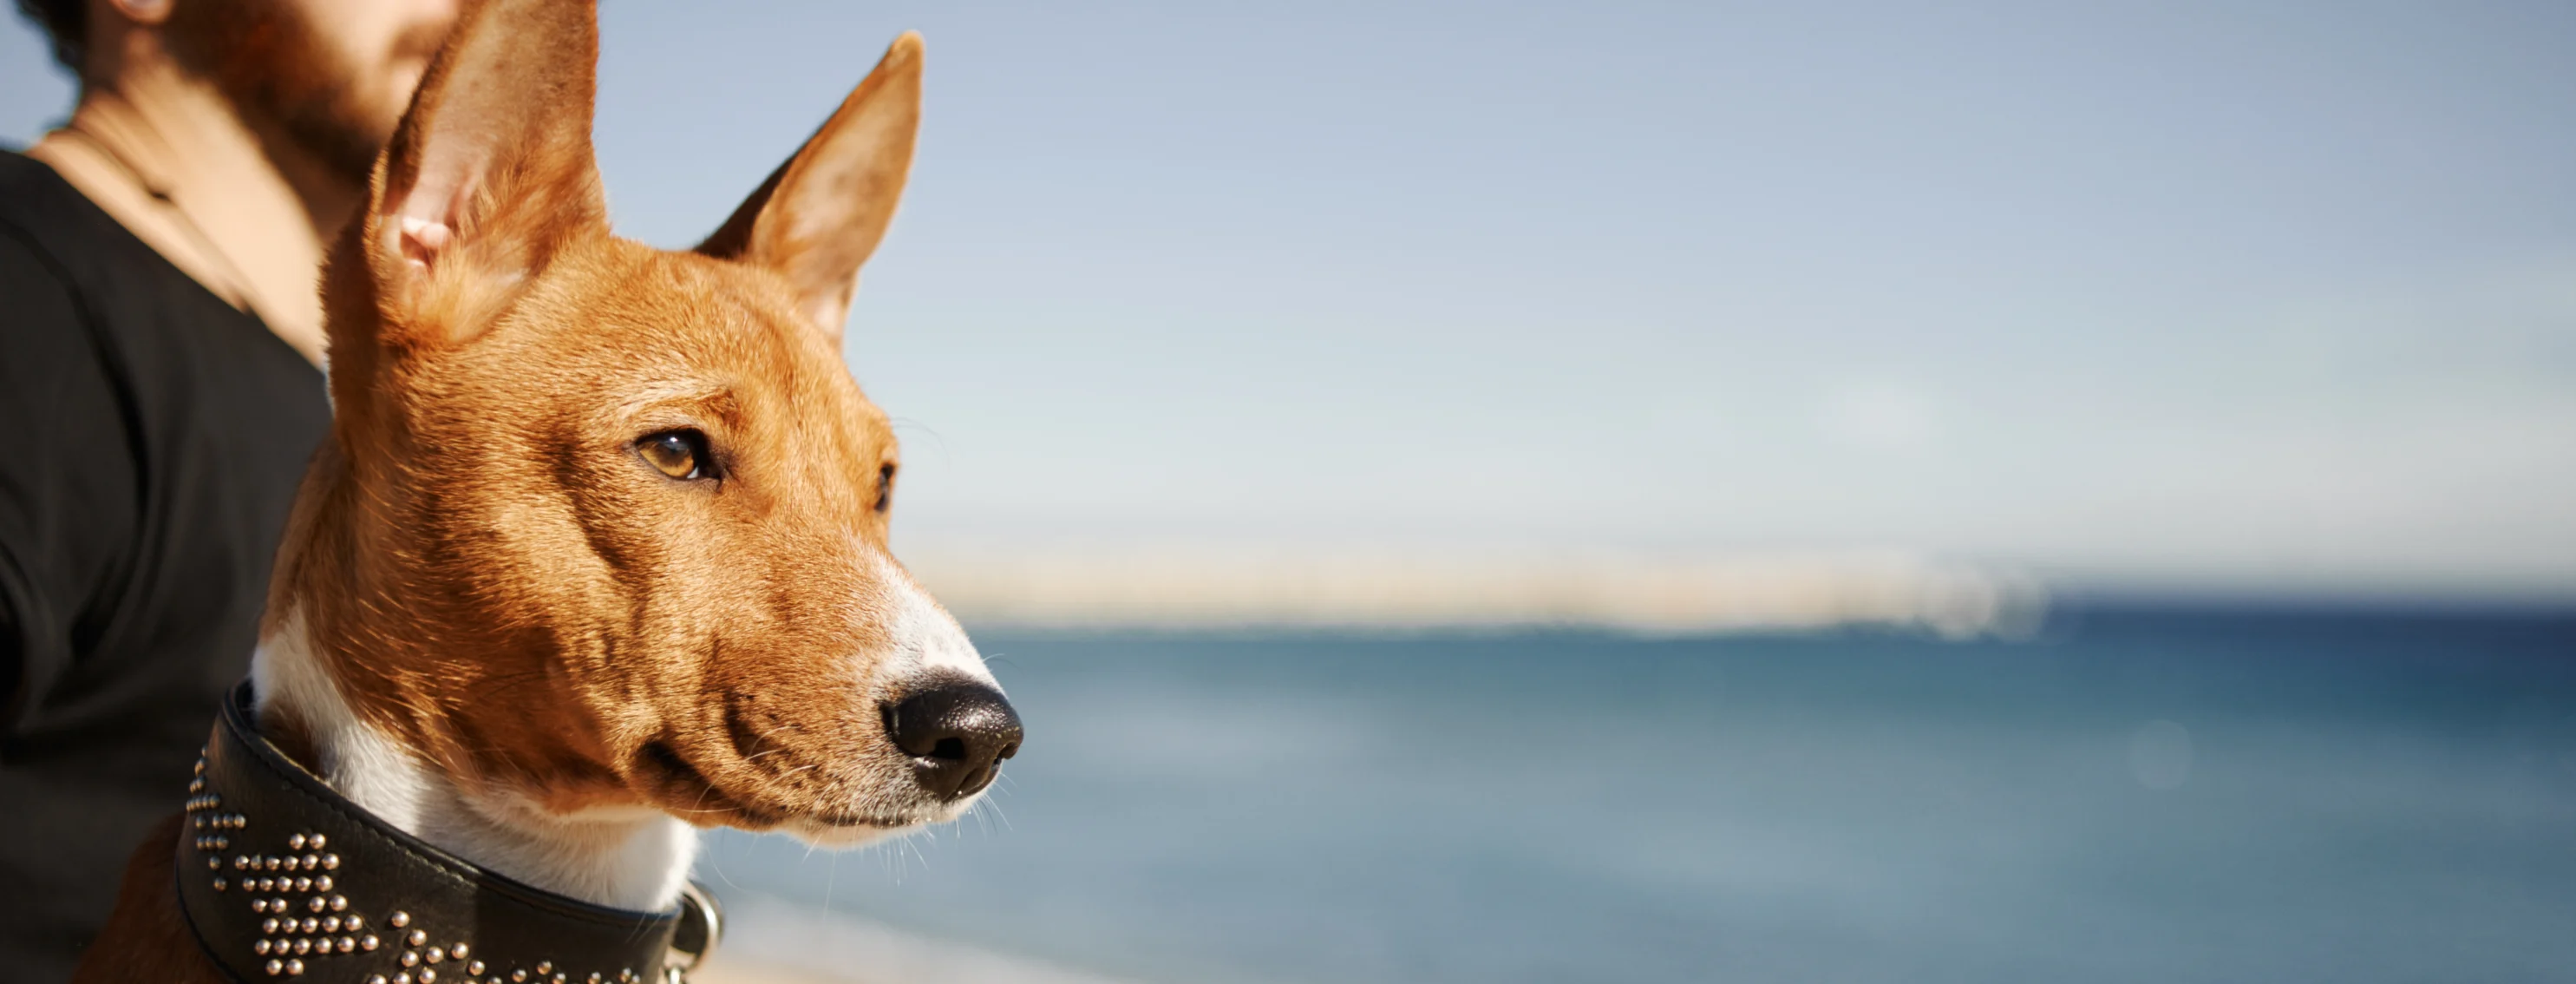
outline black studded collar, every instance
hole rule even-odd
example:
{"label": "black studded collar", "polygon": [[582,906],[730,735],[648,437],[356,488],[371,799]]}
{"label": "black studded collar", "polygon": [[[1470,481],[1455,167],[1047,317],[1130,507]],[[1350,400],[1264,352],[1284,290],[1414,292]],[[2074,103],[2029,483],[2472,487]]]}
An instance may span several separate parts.
{"label": "black studded collar", "polygon": [[477,866],[392,827],[341,796],[258,734],[253,724],[252,689],[246,681],[227,698],[190,785],[182,834],[176,847],[178,892],[184,913],[207,955],[237,983],[320,975],[337,984],[597,984],[676,982],[712,949],[721,924],[712,900],[694,884],[672,912],[646,913],[604,907],[536,888]]}

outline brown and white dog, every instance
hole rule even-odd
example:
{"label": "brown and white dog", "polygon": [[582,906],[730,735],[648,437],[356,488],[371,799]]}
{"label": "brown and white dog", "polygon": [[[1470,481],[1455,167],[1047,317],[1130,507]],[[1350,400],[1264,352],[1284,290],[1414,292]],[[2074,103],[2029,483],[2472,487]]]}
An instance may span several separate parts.
{"label": "brown and white dog", "polygon": [[[959,816],[1018,746],[1020,725],[961,628],[888,554],[886,522],[898,451],[885,416],[858,389],[842,360],[839,337],[861,266],[885,232],[907,178],[920,108],[921,41],[904,35],[823,127],[695,252],[666,252],[611,235],[590,139],[597,42],[595,0],[494,0],[466,13],[375,169],[369,208],[335,245],[324,279],[335,421],[303,484],[281,553],[253,670],[260,732],[358,806],[430,844],[536,887],[622,910],[665,910],[684,889],[699,826],[729,825],[842,846]],[[111,924],[82,969],[83,980],[214,980],[170,889],[176,821],[139,850]]]}

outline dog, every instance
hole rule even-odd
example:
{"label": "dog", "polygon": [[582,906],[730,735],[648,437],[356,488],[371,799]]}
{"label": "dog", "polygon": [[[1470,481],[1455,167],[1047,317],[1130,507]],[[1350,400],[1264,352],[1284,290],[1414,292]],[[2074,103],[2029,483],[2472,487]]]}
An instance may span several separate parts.
{"label": "dog", "polygon": [[851,379],[838,345],[860,267],[883,238],[909,174],[920,108],[922,42],[906,33],[813,136],[694,252],[668,252],[612,236],[590,141],[597,52],[596,0],[490,0],[465,13],[375,168],[368,207],[334,245],[323,278],[335,421],[305,476],[279,555],[250,682],[201,762],[183,811],[138,849],[108,927],[87,953],[78,981],[212,982],[264,974],[378,981],[659,979],[651,962],[588,970],[544,953],[548,920],[584,918],[628,937],[670,936],[701,826],[784,831],[823,846],[844,846],[956,818],[978,798],[1022,740],[1019,720],[961,627],[887,552],[888,516],[899,456],[888,422]]}

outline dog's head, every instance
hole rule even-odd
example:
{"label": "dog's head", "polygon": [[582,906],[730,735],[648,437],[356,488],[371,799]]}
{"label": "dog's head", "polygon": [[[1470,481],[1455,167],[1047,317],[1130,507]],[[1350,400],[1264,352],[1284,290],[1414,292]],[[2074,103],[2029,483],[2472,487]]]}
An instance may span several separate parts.
{"label": "dog's head", "polygon": [[887,552],[887,523],[898,466],[896,438],[845,368],[838,340],[860,267],[885,232],[908,174],[919,110],[921,42],[906,34],[822,128],[697,251],[667,252],[612,236],[590,142],[597,12],[587,0],[494,0],[469,13],[430,71],[375,173],[369,209],[337,246],[326,276],[335,430],[301,499],[272,617],[297,617],[357,714],[418,749],[468,787],[562,814],[648,805],[700,824],[782,829],[831,843],[956,816],[1019,744],[1020,724],[962,631]]}

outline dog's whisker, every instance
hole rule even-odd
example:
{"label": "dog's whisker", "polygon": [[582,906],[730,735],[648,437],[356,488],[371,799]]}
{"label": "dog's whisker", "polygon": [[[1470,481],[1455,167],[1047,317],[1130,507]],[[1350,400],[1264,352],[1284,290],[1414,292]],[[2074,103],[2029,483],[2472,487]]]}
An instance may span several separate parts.
{"label": "dog's whisker", "polygon": [[740,891],[743,887],[732,881],[728,873],[724,869],[721,857],[709,852],[700,856],[705,862],[727,886]]}

